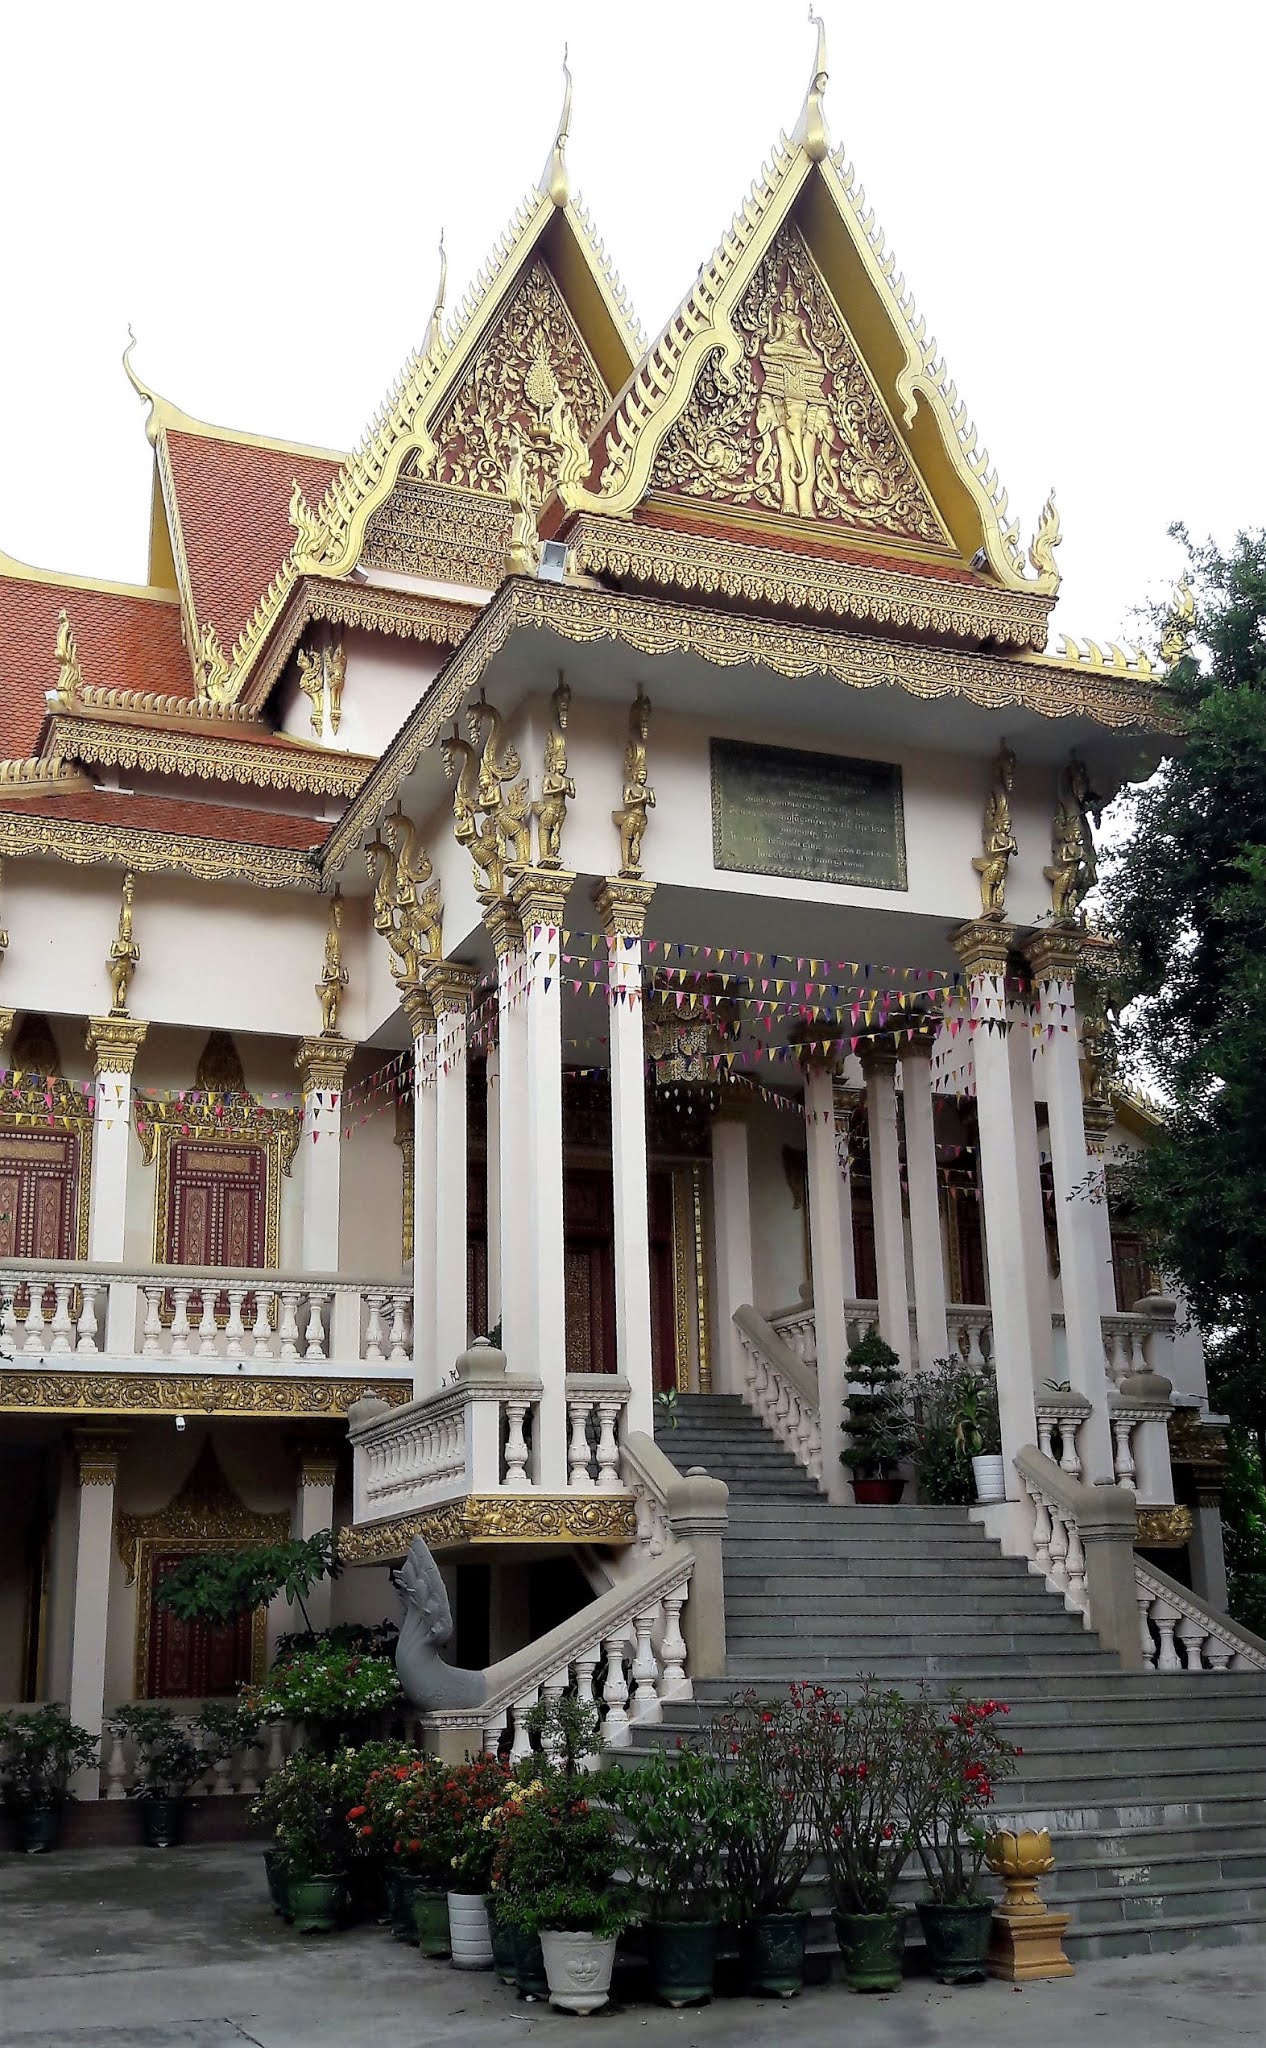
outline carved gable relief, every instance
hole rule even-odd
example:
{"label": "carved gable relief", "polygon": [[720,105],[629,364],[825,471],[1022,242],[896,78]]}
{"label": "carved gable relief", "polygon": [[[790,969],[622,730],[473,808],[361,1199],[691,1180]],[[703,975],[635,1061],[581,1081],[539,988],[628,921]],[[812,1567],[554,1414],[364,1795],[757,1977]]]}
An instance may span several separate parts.
{"label": "carved gable relief", "polygon": [[651,475],[652,490],[765,510],[779,516],[822,521],[938,546],[948,544],[943,528],[799,231],[788,225],[776,237],[735,310],[733,323],[745,351],[731,379],[719,373],[719,351],[705,364],[682,416],[664,440]]}

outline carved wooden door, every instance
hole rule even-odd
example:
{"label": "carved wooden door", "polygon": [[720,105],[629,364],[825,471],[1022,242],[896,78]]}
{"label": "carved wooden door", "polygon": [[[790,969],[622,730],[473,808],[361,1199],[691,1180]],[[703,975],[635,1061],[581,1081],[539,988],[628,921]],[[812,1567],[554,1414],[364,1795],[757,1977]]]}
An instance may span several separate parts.
{"label": "carved wooden door", "polygon": [[230,1623],[184,1622],[154,1597],[165,1576],[188,1557],[188,1548],[178,1552],[156,1554],[151,1558],[147,1583],[141,1590],[150,1607],[145,1696],[151,1699],[199,1698],[234,1694],[239,1684],[251,1680],[253,1615],[245,1615]]}
{"label": "carved wooden door", "polygon": [[74,1134],[0,1128],[0,1258],[31,1257],[50,1260],[74,1258],[76,1250],[80,1136]]}
{"label": "carved wooden door", "polygon": [[267,1182],[267,1152],[263,1145],[217,1146],[209,1143],[183,1142],[172,1146],[166,1227],[166,1258],[169,1263],[208,1268],[260,1268],[266,1264],[265,1226]]}
{"label": "carved wooden door", "polygon": [[616,1370],[615,1305],[612,1189],[609,1168],[568,1168],[564,1186],[564,1264],[566,1327],[566,1367],[569,1372],[603,1372]]}

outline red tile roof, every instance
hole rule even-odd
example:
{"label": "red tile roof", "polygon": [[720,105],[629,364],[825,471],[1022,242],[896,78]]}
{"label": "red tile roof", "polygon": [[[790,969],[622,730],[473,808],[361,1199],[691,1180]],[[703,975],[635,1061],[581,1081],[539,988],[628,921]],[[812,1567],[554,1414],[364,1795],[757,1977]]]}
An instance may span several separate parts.
{"label": "red tile roof", "polygon": [[186,801],[182,798],[130,795],[119,792],[75,792],[62,796],[41,795],[35,798],[10,798],[0,789],[0,811],[83,824],[122,827],[189,838],[205,838],[240,844],[303,850],[316,849],[329,834],[329,823],[285,813]]}
{"label": "red tile roof", "polygon": [[0,759],[25,758],[33,753],[46,710],[45,693],[56,685],[58,672],[55,650],[59,612],[65,608],[75,638],[85,685],[104,688],[124,688],[193,697],[194,691],[189,661],[181,645],[179,605],[143,596],[0,575]]}
{"label": "red tile roof", "polygon": [[166,443],[194,606],[200,627],[212,623],[227,654],[289,551],[295,537],[287,516],[295,479],[312,505],[319,501],[339,465],[334,458],[320,458],[241,441],[168,429]]}

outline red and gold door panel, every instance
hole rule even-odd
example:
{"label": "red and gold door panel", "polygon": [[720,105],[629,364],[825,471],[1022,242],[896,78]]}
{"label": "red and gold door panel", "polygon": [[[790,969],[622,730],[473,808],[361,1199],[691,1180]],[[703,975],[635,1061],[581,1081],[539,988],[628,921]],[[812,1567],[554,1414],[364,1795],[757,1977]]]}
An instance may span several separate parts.
{"label": "red and gold door panel", "polygon": [[0,1258],[27,1257],[52,1260],[77,1257],[81,1167],[81,1135],[0,1128]]}
{"label": "red and gold door panel", "polygon": [[148,1620],[143,1697],[150,1699],[200,1698],[234,1694],[239,1684],[252,1681],[257,1661],[255,1651],[256,1617],[248,1614],[224,1624],[183,1621],[154,1597],[165,1576],[189,1556],[189,1546],[170,1552],[151,1553],[147,1559],[147,1582],[139,1588],[139,1597],[146,1605]]}
{"label": "red and gold door panel", "polygon": [[250,1268],[265,1266],[268,1180],[268,1150],[262,1143],[222,1146],[196,1141],[172,1143],[168,1174],[165,1255],[167,1263],[204,1267]]}

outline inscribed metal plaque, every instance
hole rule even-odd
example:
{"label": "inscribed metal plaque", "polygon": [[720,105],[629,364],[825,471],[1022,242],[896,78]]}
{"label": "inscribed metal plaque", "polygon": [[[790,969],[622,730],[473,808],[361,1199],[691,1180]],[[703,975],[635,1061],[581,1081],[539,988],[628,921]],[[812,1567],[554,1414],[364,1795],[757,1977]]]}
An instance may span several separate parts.
{"label": "inscribed metal plaque", "polygon": [[818,882],[898,890],[907,888],[901,769],[896,764],[715,739],[710,741],[714,865],[717,869],[767,874]]}

